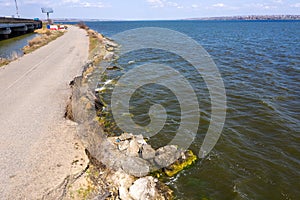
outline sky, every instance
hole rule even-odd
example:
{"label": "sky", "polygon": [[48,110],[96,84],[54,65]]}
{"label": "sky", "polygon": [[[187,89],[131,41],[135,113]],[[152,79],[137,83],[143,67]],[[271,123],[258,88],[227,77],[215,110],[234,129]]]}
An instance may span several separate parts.
{"label": "sky", "polygon": [[[126,20],[156,20],[181,19],[203,17],[230,16],[243,15],[258,15],[281,14],[295,14],[300,15],[300,0],[266,0],[262,1],[254,0],[183,0],[102,0],[51,0],[17,0],[20,16],[24,18],[33,18],[37,17],[41,19],[46,18],[46,14],[41,13],[41,7],[53,7],[54,13],[49,16],[55,18],[67,18],[90,19]],[[15,0],[0,0],[0,16],[9,16],[16,15]]]}

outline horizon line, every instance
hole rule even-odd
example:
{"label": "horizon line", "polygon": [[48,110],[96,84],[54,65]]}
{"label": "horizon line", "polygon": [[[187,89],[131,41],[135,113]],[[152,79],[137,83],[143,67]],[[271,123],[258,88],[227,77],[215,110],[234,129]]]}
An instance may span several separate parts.
{"label": "horizon line", "polygon": [[[222,16],[202,17],[194,17],[184,18],[164,19],[110,19],[90,18],[77,18],[69,17],[71,18],[63,17],[53,18],[53,20],[68,20],[73,21],[71,20],[78,21],[168,21],[187,20],[205,20],[203,21],[210,20],[300,20],[300,15],[298,14],[278,14],[258,15],[252,14],[250,15],[231,15],[225,16],[227,15]],[[248,17],[265,18],[270,17],[274,17],[274,19],[245,19]],[[292,18],[283,18],[285,17],[294,17]],[[284,17],[282,18],[279,17]]]}

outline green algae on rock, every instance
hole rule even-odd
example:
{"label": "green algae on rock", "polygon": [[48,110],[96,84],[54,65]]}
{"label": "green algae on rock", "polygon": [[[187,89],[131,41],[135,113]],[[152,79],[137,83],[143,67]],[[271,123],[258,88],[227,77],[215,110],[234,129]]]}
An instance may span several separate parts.
{"label": "green algae on rock", "polygon": [[166,168],[164,168],[164,172],[167,176],[171,177],[175,175],[181,171],[189,167],[193,164],[194,164],[197,159],[197,157],[191,150],[187,150],[179,159],[172,164]]}

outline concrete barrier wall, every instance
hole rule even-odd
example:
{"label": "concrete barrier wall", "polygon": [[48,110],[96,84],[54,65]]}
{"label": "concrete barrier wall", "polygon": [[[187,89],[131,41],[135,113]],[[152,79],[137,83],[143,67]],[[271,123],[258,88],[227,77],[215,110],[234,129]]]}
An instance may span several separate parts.
{"label": "concrete barrier wall", "polygon": [[32,32],[36,29],[42,28],[42,21],[38,20],[27,19],[17,18],[10,18],[0,17],[0,40],[9,38],[11,37],[20,35]]}

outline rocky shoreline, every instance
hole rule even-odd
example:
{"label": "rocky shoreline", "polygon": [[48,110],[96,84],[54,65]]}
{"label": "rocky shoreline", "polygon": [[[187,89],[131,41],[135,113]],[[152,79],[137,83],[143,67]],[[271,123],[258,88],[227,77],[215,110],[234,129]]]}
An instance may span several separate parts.
{"label": "rocky shoreline", "polygon": [[[116,58],[115,51],[118,45],[93,30],[86,30],[91,40],[97,44],[90,50],[90,57],[91,61],[85,66],[82,76],[75,78],[71,83],[73,91],[70,103],[67,108],[66,117],[77,123],[78,130],[78,134],[82,142],[90,161],[87,170],[70,185],[68,191],[65,196],[68,199],[92,199],[96,198],[105,199],[173,199],[173,192],[169,187],[158,179],[163,176],[173,176],[185,168],[193,164],[197,158],[191,151],[184,151],[173,145],[165,146],[155,150],[148,144],[142,135],[134,135],[130,133],[124,133],[120,135],[111,136],[110,129],[111,124],[108,119],[99,117],[105,108],[105,104],[101,98],[101,93],[106,91],[91,85],[91,81],[92,75],[101,61],[105,61],[110,62]],[[109,66],[108,70],[115,70],[114,66]]]}

